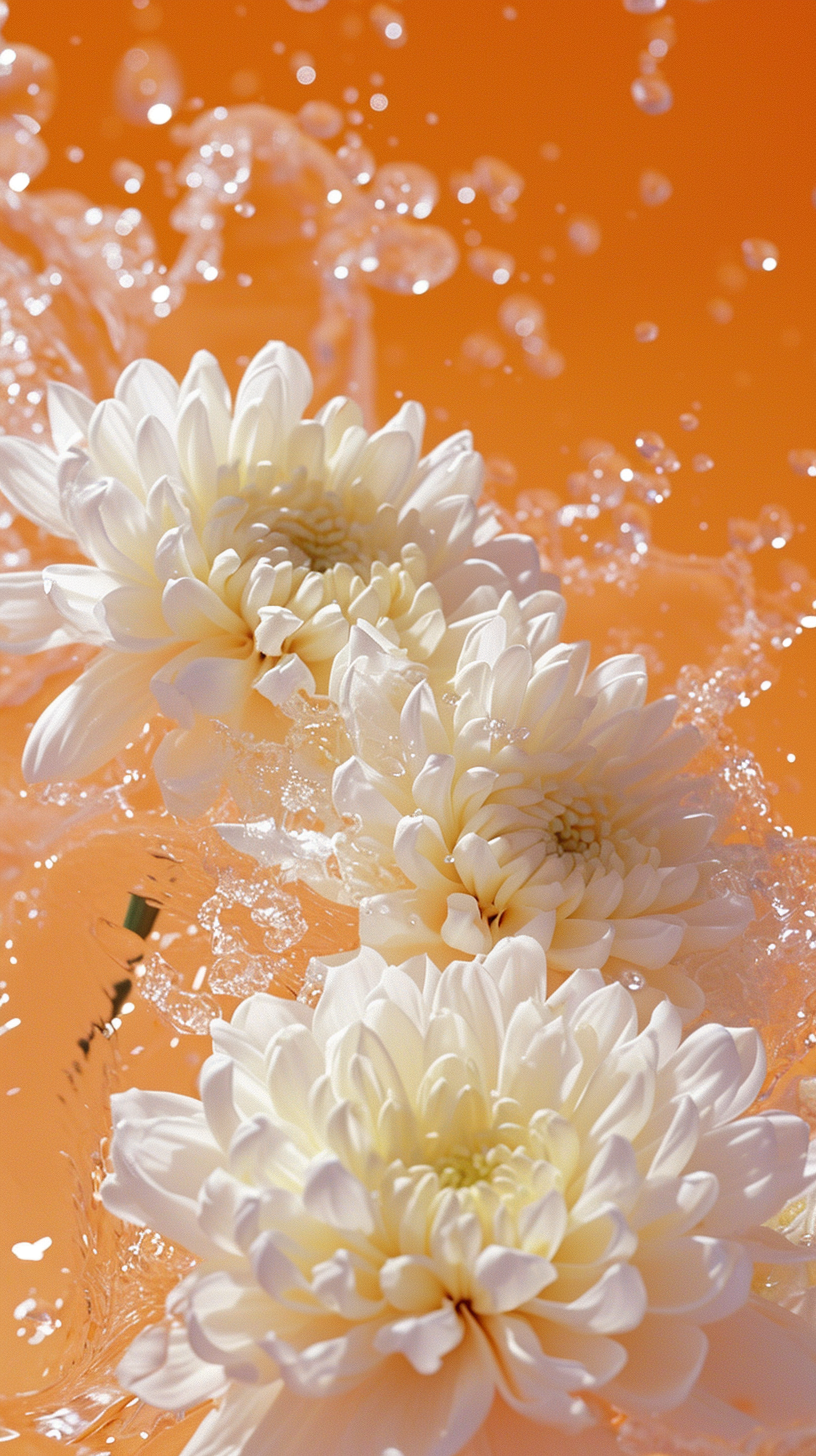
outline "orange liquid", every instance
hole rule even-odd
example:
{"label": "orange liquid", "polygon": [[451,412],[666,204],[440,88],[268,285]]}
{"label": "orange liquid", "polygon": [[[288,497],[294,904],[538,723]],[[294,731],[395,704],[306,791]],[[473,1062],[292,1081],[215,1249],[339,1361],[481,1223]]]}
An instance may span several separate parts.
{"label": "orange liquid", "polygon": [[[329,152],[353,129],[378,162],[415,161],[436,174],[441,196],[429,222],[448,230],[463,255],[452,278],[417,298],[369,288],[374,359],[378,424],[407,397],[427,405],[429,445],[467,424],[489,463],[489,491],[537,536],[564,579],[569,637],[589,636],[596,656],[643,650],[658,694],[694,682],[745,696],[724,721],[716,703],[701,715],[713,727],[705,766],[738,765],[732,837],[760,845],[770,823],[807,835],[816,820],[816,766],[812,745],[816,632],[794,630],[816,593],[816,481],[790,469],[788,452],[815,447],[813,238],[814,28],[806,0],[770,7],[759,0],[676,1],[676,41],[658,65],[675,98],[663,115],[645,115],[629,94],[641,51],[669,34],[665,16],[628,15],[618,0],[551,0],[545,5],[406,0],[404,45],[390,46],[362,3],[334,0],[310,15],[277,0],[181,0],[100,8],[97,0],[17,0],[5,32],[7,45],[26,40],[54,58],[61,88],[55,117],[42,128],[52,159],[30,189],[79,189],[92,203],[138,207],[150,221],[167,265],[182,245],[163,186],[184,153],[168,126],[137,125],[117,109],[112,78],[127,50],[162,41],[180,64],[184,97],[212,106],[262,103],[293,114],[311,100],[332,102],[346,118]],[[109,1085],[169,1086],[192,1092],[208,1039],[181,1031],[140,994],[135,959],[145,946],[120,928],[131,892],[153,893],[164,905],[149,952],[159,946],[186,997],[212,952],[206,932],[188,933],[224,866],[252,874],[255,866],[167,820],[148,776],[117,799],[122,763],[79,787],[92,797],[62,804],[21,797],[20,754],[30,724],[76,667],[20,702],[23,664],[10,662],[2,738],[4,918],[3,976],[12,1026],[2,1039],[4,1104],[0,1385],[10,1400],[0,1422],[21,1433],[11,1451],[53,1450],[45,1431],[90,1450],[177,1452],[196,1423],[154,1422],[113,1394],[112,1364],[173,1277],[156,1280],[153,1254],[127,1255],[133,1233],[114,1234],[93,1202]],[[246,359],[271,336],[307,351],[321,308],[308,240],[290,234],[298,190],[270,184],[251,192],[257,215],[228,218],[222,278],[190,285],[182,306],[151,326],[146,349],[180,375],[196,347],[213,349],[234,385]],[[566,478],[586,468],[585,439],[610,441],[635,471],[648,468],[633,442],[644,431],[657,431],[682,460],[664,503],[565,524],[553,512],[572,500]],[[815,968],[797,952],[733,1012],[762,1022],[767,1032],[777,1099],[795,1107],[795,1079],[816,1069],[808,1037]],[[354,944],[354,915],[324,912],[304,895],[307,937],[269,961],[276,990],[296,991],[310,952]],[[519,293],[545,310],[548,346],[564,357],[563,373],[542,378],[498,310]],[[480,156],[498,157],[524,179],[524,191],[504,212],[458,197]],[[761,550],[729,555],[728,520],[754,521],[769,504],[790,514],[793,534],[770,518]],[[789,863],[781,847],[772,867],[801,911],[815,896],[811,850]],[[468,263],[481,247],[512,255],[514,276],[498,284]],[[772,273],[746,267],[740,244],[751,237],[772,241],[780,261]],[[338,363],[320,384],[323,395],[349,386],[349,342],[337,317]],[[658,206],[643,203],[638,180],[647,168],[667,176],[674,192]],[[109,1393],[110,1405],[86,1400],[73,1428],[53,1415],[81,1390]],[[126,194],[110,169],[125,158],[145,170],[139,194]],[[132,979],[131,1010],[111,1033],[112,986]],[[633,563],[620,524],[652,533],[647,551]],[[11,1245],[51,1238],[40,1260],[20,1260]],[[716,1014],[728,1012],[730,987],[706,982]],[[76,345],[98,389],[106,388],[86,342]],[[128,768],[147,769],[143,746],[124,755]],[[187,125],[200,113],[180,102],[178,118]],[[235,999],[215,993],[213,1003],[228,1015]],[[635,336],[646,322],[659,328],[650,342]],[[131,1259],[131,1281],[110,1271]],[[24,529],[39,562],[47,549]],[[310,85],[296,79],[303,65],[316,72]]]}

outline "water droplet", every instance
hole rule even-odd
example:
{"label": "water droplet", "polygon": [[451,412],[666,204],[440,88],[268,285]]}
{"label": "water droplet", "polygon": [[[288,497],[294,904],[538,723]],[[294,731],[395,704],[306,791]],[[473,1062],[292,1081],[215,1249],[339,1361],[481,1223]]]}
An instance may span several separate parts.
{"label": "water droplet", "polygon": [[816,477],[816,450],[810,449],[795,449],[788,453],[788,463],[796,473],[805,476]]}
{"label": "water droplet", "polygon": [[51,58],[30,45],[15,42],[12,46],[7,45],[0,53],[0,114],[17,117],[26,116],[41,124],[50,119],[54,109],[57,85],[56,69]]}
{"label": "water droplet", "polygon": [[520,174],[500,159],[489,156],[481,156],[475,161],[471,170],[473,186],[486,196],[493,211],[509,220],[516,215],[512,206],[524,189],[524,180]]}
{"label": "water droplet", "polygon": [[643,458],[650,462],[657,473],[672,473],[679,468],[679,461],[673,451],[668,448],[660,436],[655,432],[643,431],[636,438],[635,443],[636,447]]}
{"label": "water droplet", "polygon": [[636,340],[641,343],[646,343],[654,341],[659,336],[659,328],[657,324],[651,321],[641,321],[635,325],[634,332]]}
{"label": "water droplet", "polygon": [[673,103],[673,94],[670,87],[663,77],[656,74],[649,76],[639,76],[631,84],[631,94],[636,104],[641,111],[649,115],[659,115],[670,109]]}
{"label": "water droplet", "polygon": [[369,12],[369,17],[373,26],[388,45],[395,48],[404,45],[407,39],[407,35],[404,17],[396,10],[385,4],[375,4]]}
{"label": "water droplet", "polygon": [[544,325],[545,317],[544,310],[535,298],[522,293],[515,293],[504,299],[498,310],[499,322],[506,332],[524,339],[531,335],[540,333]]}
{"label": "water droplet", "polygon": [[301,127],[308,135],[323,140],[333,137],[341,130],[343,123],[342,112],[335,106],[328,102],[315,100],[305,103],[296,116]]}
{"label": "water droplet", "polygon": [[419,220],[428,217],[439,198],[439,185],[434,175],[425,167],[411,163],[391,163],[379,168],[375,175],[372,193],[375,208],[379,211],[413,216]]}
{"label": "water droplet", "polygon": [[765,542],[779,549],[793,538],[794,528],[792,519],[788,511],[782,506],[769,504],[762,507],[757,518],[757,525]]}
{"label": "water droplet", "polygon": [[139,191],[144,181],[145,175],[144,169],[137,163],[121,157],[113,163],[111,169],[112,180],[130,194],[134,194]]}
{"label": "water droplet", "polygon": [[13,191],[18,192],[25,190],[31,180],[42,172],[49,160],[49,153],[41,138],[15,120],[7,121],[0,120],[0,177],[7,181]]}
{"label": "water droplet", "polygon": [[757,522],[742,518],[731,518],[728,522],[728,539],[732,548],[744,551],[748,553],[754,553],[762,548],[765,543],[764,538]]}
{"label": "water droplet", "polygon": [[463,357],[473,363],[485,368],[491,369],[499,367],[503,363],[505,356],[505,350],[501,342],[489,334],[477,332],[468,335],[462,342],[461,349]]}
{"label": "water droplet", "polygon": [[666,0],[623,0],[624,8],[629,12],[634,14],[643,15],[653,14],[665,8]]}
{"label": "water droplet", "polygon": [[694,456],[692,460],[692,466],[695,471],[699,473],[704,473],[714,468],[714,462],[711,457],[703,453],[699,453]]}
{"label": "water droplet", "polygon": [[459,256],[455,243],[446,232],[433,226],[395,217],[387,222],[366,244],[366,255],[376,257],[378,266],[371,274],[371,281],[381,289],[402,294],[423,293],[447,279],[457,267]]}
{"label": "water droplet", "polygon": [[699,420],[697,416],[689,411],[679,416],[679,422],[682,428],[687,431],[692,431],[699,426]]}
{"label": "water droplet", "polygon": [[776,270],[779,255],[777,247],[770,241],[758,238],[751,238],[743,241],[741,245],[743,258],[747,266],[753,270],[769,272]]}
{"label": "water droplet", "polygon": [[373,154],[363,143],[357,133],[347,132],[343,143],[336,152],[337,160],[343,170],[356,185],[363,186],[370,182],[376,171],[376,161]]}
{"label": "water droplet", "polygon": [[588,216],[579,215],[572,218],[567,225],[567,236],[574,251],[580,255],[588,256],[594,254],[600,246],[602,236],[600,226],[593,218]]}
{"label": "water droplet", "polygon": [[605,509],[613,509],[622,502],[627,485],[634,477],[625,457],[604,444],[603,449],[589,458],[587,470],[572,473],[567,479],[567,486],[572,499],[582,504],[592,504]]}
{"label": "water droplet", "polygon": [[514,487],[517,481],[518,472],[513,462],[502,457],[491,456],[485,459],[485,477],[487,482],[503,488],[510,489]]}
{"label": "water droplet", "polygon": [[646,206],[655,207],[663,204],[670,198],[673,192],[672,182],[662,173],[653,169],[648,169],[641,173],[639,181],[639,192],[641,200]]}
{"label": "water droplet", "polygon": [[727,324],[733,319],[734,313],[733,305],[728,300],[721,298],[712,298],[706,305],[708,313],[714,321],[720,324]]}
{"label": "water droplet", "polygon": [[726,261],[717,268],[717,278],[721,286],[728,292],[737,293],[744,289],[748,281],[748,275],[743,267],[732,261]]}
{"label": "water droplet", "polygon": [[[524,352],[527,363],[531,370],[542,378],[553,379],[559,376],[564,370],[566,362],[564,356],[557,350],[546,345],[538,353]],[[525,345],[532,341],[526,340]]]}
{"label": "water droplet", "polygon": [[139,46],[131,48],[122,59],[115,74],[114,87],[117,108],[125,120],[138,125],[151,124],[158,125],[165,124],[177,109],[184,93],[180,69],[174,56],[167,46],[157,41],[143,40]]}
{"label": "water droplet", "polygon": [[646,984],[646,980],[642,973],[634,969],[626,969],[620,973],[620,980],[624,987],[631,992],[641,990]]}
{"label": "water droplet", "polygon": [[515,259],[511,254],[497,249],[486,247],[478,247],[468,253],[468,263],[473,272],[485,279],[500,285],[507,284],[514,273],[516,264]]}

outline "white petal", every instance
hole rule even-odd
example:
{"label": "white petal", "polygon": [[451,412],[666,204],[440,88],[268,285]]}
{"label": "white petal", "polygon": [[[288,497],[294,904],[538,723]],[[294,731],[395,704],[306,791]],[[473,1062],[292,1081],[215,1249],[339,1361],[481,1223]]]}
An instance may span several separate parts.
{"label": "white petal", "polygon": [[88,427],[95,404],[78,390],[64,383],[49,380],[47,390],[47,404],[52,438],[57,451],[61,453],[87,440]]}
{"label": "white petal", "polygon": [[57,481],[56,456],[27,440],[4,436],[0,440],[0,488],[17,511],[52,534],[62,538],[72,539],[74,535],[62,514]]}
{"label": "white petal", "polygon": [[289,653],[281,657],[278,662],[261,676],[254,684],[255,689],[274,706],[279,706],[288,701],[294,693],[301,691],[312,695],[315,691],[315,683],[313,675],[305,662],[295,654]]}
{"label": "white petal", "polygon": [[222,1368],[199,1359],[191,1349],[183,1327],[174,1322],[169,1328],[165,1325],[150,1326],[137,1335],[116,1370],[117,1380],[121,1386],[149,1404],[164,1410],[184,1411],[202,1402],[224,1394],[228,1385]]}
{"label": "white petal", "polygon": [[177,729],[166,734],[159,745],[153,760],[153,771],[168,809],[182,818],[193,818],[204,812],[215,798],[226,767],[226,746],[213,730],[213,726],[208,719],[197,719],[191,729]]}
{"label": "white petal", "polygon": [[96,567],[80,564],[48,565],[43,572],[43,585],[51,603],[71,629],[75,640],[81,640],[93,645],[112,645],[113,639],[111,632],[106,628],[104,613],[100,606],[105,596],[119,587],[118,579]]}
{"label": "white petal", "polygon": [[694,1385],[704,1364],[709,1340],[700,1328],[677,1318],[649,1314],[635,1331],[621,1336],[621,1343],[627,1351],[627,1362],[617,1379],[608,1388],[609,1399],[627,1411],[653,1413],[680,1405]]}
{"label": "white petal", "polygon": [[444,1307],[422,1315],[408,1316],[385,1325],[379,1331],[375,1339],[375,1346],[383,1355],[402,1354],[420,1375],[434,1375],[441,1367],[443,1358],[461,1343],[464,1336],[464,1326],[452,1304],[448,1301]]}
{"label": "white petal", "polygon": [[534,1298],[554,1277],[552,1266],[547,1260],[521,1250],[492,1244],[483,1249],[476,1259],[474,1270],[475,1289],[472,1306],[478,1313],[493,1314],[512,1310]]}
{"label": "white petal", "polygon": [[76,633],[68,629],[64,621],[45,592],[42,573],[37,571],[0,574],[0,647],[8,653],[27,654],[64,645],[77,639]]}
{"label": "white petal", "polygon": [[34,726],[26,744],[23,757],[23,772],[28,783],[81,778],[102,766],[136,735],[155,710],[149,687],[157,662],[156,654],[140,655],[103,651],[77,679],[49,704]]}
{"label": "white petal", "polygon": [[313,1216],[344,1230],[353,1231],[358,1230],[369,1235],[374,1230],[374,1222],[369,1195],[363,1184],[355,1177],[336,1158],[326,1157],[314,1163],[310,1168],[303,1190],[304,1205]]}
{"label": "white petal", "polygon": [[156,416],[171,433],[175,423],[175,412],[180,388],[175,379],[162,365],[151,359],[137,359],[130,364],[119,377],[115,389],[115,398],[126,406],[130,414],[134,429],[142,418],[148,415]]}

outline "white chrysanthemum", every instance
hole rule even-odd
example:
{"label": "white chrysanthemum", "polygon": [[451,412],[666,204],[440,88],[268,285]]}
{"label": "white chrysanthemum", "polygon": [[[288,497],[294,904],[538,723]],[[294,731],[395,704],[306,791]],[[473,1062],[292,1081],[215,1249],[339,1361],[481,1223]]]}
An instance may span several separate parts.
{"label": "white chrysanthemum", "polygon": [[[168,1322],[139,1335],[118,1371],[122,1384],[153,1405],[178,1410],[207,1397],[226,1397],[186,1451],[281,1456],[452,1456],[456,1452],[561,1451],[559,1431],[578,1431],[597,1420],[594,1392],[629,1414],[682,1409],[699,1378],[720,1425],[737,1418],[756,1327],[763,1333],[768,1381],[800,1381],[796,1406],[816,1422],[816,1345],[789,1315],[786,1335],[749,1300],[753,1262],[798,1259],[802,1253],[762,1224],[802,1187],[808,1128],[787,1112],[741,1117],[763,1083],[764,1055],[756,1032],[707,1024],[681,1042],[681,1016],[664,1000],[640,1033],[634,998],[593,971],[578,971],[546,1000],[544,956],[538,943],[521,936],[441,973],[426,956],[393,968],[368,948],[330,970],[317,1009],[260,994],[241,1004],[231,1024],[213,1022],[215,1051],[202,1070],[202,1103],[172,1094],[131,1091],[114,1098],[113,1173],[102,1186],[107,1209],[182,1244],[202,1259],[170,1296]],[[487,1437],[505,1417],[528,1435],[521,1448]]]}
{"label": "white chrysanthemum", "polygon": [[5,648],[26,653],[73,640],[100,646],[103,653],[40,717],[25,749],[24,770],[30,781],[79,777],[105,763],[157,708],[182,726],[162,744],[156,768],[176,808],[196,799],[209,754],[206,723],[215,718],[264,737],[271,709],[297,690],[326,692],[332,665],[354,622],[366,621],[416,660],[427,661],[445,634],[446,618],[464,616],[510,587],[524,595],[540,584],[537,551],[529,537],[501,535],[496,515],[475,505],[484,472],[467,431],[454,435],[420,460],[425,414],[409,401],[381,431],[369,437],[355,402],[335,398],[310,421],[300,418],[313,392],[309,369],[295,350],[271,342],[248,365],[232,409],[228,388],[214,357],[198,352],[181,386],[157,363],[141,359],[124,370],[112,398],[95,406],[71,387],[53,384],[48,395],[54,450],[20,439],[0,439],[0,485],[20,512],[55,534],[73,540],[92,564],[62,564],[0,577],[0,630]]}
{"label": "white chrysanthemum", "polygon": [[[502,937],[523,931],[542,943],[551,969],[565,975],[578,968],[602,967],[634,989],[646,985],[697,1012],[701,993],[670,964],[677,954],[723,946],[752,915],[746,900],[714,894],[709,883],[718,865],[709,846],[715,818],[683,806],[693,781],[677,775],[700,747],[693,727],[672,728],[677,702],[667,697],[645,705],[648,678],[640,656],[613,657],[587,675],[588,645],[558,643],[563,600],[545,591],[520,607],[510,598],[468,633],[446,690],[404,678],[400,662],[366,630],[354,631],[339,699],[356,754],[335,773],[334,796],[339,811],[358,820],[357,830],[336,840],[340,862],[364,861],[361,851],[375,843],[378,861],[402,876],[402,886],[362,899],[360,939],[395,960],[426,951],[441,967],[454,958],[485,952]],[[240,847],[263,852],[249,830]]]}

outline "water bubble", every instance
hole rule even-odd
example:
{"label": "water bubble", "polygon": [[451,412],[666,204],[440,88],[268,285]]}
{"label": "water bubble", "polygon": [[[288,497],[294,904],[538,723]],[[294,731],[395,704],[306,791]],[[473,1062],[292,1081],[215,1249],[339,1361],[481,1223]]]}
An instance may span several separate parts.
{"label": "water bubble", "polygon": [[623,0],[624,8],[629,12],[634,14],[643,15],[653,14],[665,8],[666,0]]}
{"label": "water bubble", "polygon": [[635,439],[636,448],[643,458],[651,462],[661,457],[666,449],[665,443],[660,435],[651,431],[641,431]]}
{"label": "water bubble", "polygon": [[31,180],[42,172],[49,160],[49,152],[40,137],[16,120],[4,121],[0,122],[0,178],[6,180],[13,191],[21,192],[28,186]]}
{"label": "water bubble", "polygon": [[127,159],[121,158],[113,162],[111,169],[112,180],[130,194],[134,194],[139,191],[144,181],[145,175],[144,169],[137,163]]}
{"label": "water bubble", "polygon": [[574,500],[599,506],[604,509],[613,509],[621,503],[625,495],[627,483],[633,479],[633,472],[629,469],[627,460],[604,443],[604,448],[589,459],[587,470],[572,473],[568,478],[567,485],[570,494]]}
{"label": "water bubble", "polygon": [[0,53],[0,112],[15,117],[26,116],[41,124],[47,121],[53,113],[56,97],[57,82],[56,69],[50,57],[31,46],[15,42],[13,46],[6,46]]}
{"label": "water bubble", "polygon": [[651,115],[659,115],[670,109],[673,103],[673,94],[670,87],[663,77],[655,74],[650,76],[639,76],[630,85],[631,94],[638,108],[646,114]]}
{"label": "water bubble", "polygon": [[728,323],[733,319],[734,313],[733,305],[728,300],[717,297],[709,300],[706,306],[708,312],[712,319],[716,322],[723,325]]}
{"label": "water bubble", "polygon": [[391,163],[383,166],[376,171],[372,192],[375,208],[379,211],[412,216],[420,220],[429,216],[439,198],[439,186],[436,178],[429,170],[419,164],[407,163]]}
{"label": "water bubble", "polygon": [[336,158],[342,169],[356,185],[363,186],[370,182],[376,171],[376,161],[373,154],[363,143],[357,133],[347,132],[343,143],[336,152]]}
{"label": "water bubble", "polygon": [[127,51],[116,71],[114,85],[116,105],[124,119],[135,124],[165,124],[178,108],[183,94],[183,85],[180,69],[175,57],[168,47],[157,41],[144,40],[140,45]]}
{"label": "water bubble", "polygon": [[596,220],[589,216],[578,215],[572,218],[567,225],[567,236],[575,252],[581,255],[588,256],[595,253],[600,246],[602,236],[600,227]]}
{"label": "water bubble", "polygon": [[765,543],[763,535],[757,522],[742,518],[731,518],[728,522],[728,540],[732,548],[753,554],[762,548]]}
{"label": "water bubble", "polygon": [[[557,350],[545,344],[540,351],[535,353],[525,350],[525,355],[528,365],[533,372],[546,379],[553,379],[559,376],[564,370],[566,362],[564,356]],[[526,340],[525,345],[532,341]]]}
{"label": "water bubble", "polygon": [[500,341],[485,333],[477,332],[468,335],[462,342],[461,351],[464,358],[469,361],[484,368],[491,369],[497,368],[503,363],[505,356],[505,350]]}
{"label": "water bubble", "polygon": [[697,416],[689,411],[679,416],[679,422],[682,428],[687,431],[692,431],[699,426],[699,420]]}
{"label": "water bubble", "polygon": [[743,267],[732,261],[726,261],[717,268],[717,278],[721,286],[727,291],[737,293],[744,289],[748,281],[748,275]]}
{"label": "water bubble", "polygon": [[381,112],[388,108],[388,98],[384,93],[380,92],[373,93],[369,100],[369,104],[372,110],[376,112]]}
{"label": "water bubble", "polygon": [[692,466],[695,471],[699,473],[704,473],[714,468],[714,462],[711,457],[703,453],[698,453],[692,459]]}
{"label": "water bubble", "polygon": [[341,111],[331,103],[322,101],[308,101],[300,109],[296,117],[302,129],[310,136],[323,140],[333,137],[342,129],[343,117]]}
{"label": "water bubble", "polygon": [[796,449],[789,451],[787,459],[790,466],[797,474],[810,477],[816,477],[816,450],[810,449]]}
{"label": "water bubble", "polygon": [[485,279],[500,285],[507,284],[514,273],[516,264],[514,257],[508,253],[497,249],[486,247],[477,247],[468,253],[468,263],[473,272]]}
{"label": "water bubble", "polygon": [[623,986],[631,992],[642,990],[646,984],[646,979],[642,973],[632,968],[627,968],[620,973],[620,981]]}
{"label": "water bubble", "polygon": [[398,11],[385,4],[375,4],[369,12],[371,23],[388,45],[395,48],[404,45],[407,39],[406,28],[404,18]]}
{"label": "water bubble", "polygon": [[743,241],[741,246],[743,258],[747,266],[753,270],[769,272],[776,270],[779,255],[777,247],[770,241],[758,238],[751,238]]}
{"label": "water bubble", "polygon": [[296,71],[296,79],[300,85],[311,85],[316,79],[316,72],[315,67],[305,64],[298,67]]}
{"label": "water bubble", "polygon": [[493,211],[511,221],[514,216],[513,203],[517,200],[524,188],[524,180],[520,174],[500,159],[489,156],[481,156],[474,162],[471,174],[474,188],[486,196]]}
{"label": "water bubble", "polygon": [[655,207],[661,205],[669,199],[674,191],[671,181],[662,173],[653,169],[647,169],[641,173],[639,181],[639,192],[641,200],[646,206]]}
{"label": "water bubble", "polygon": [[522,293],[515,293],[506,298],[499,307],[498,314],[499,322],[506,332],[524,339],[540,333],[545,321],[544,310],[535,298]]}
{"label": "water bubble", "polygon": [[659,326],[655,323],[651,321],[641,321],[635,325],[634,330],[635,339],[641,343],[646,343],[654,341],[659,336]]}
{"label": "water bubble", "polygon": [[794,525],[789,512],[782,506],[769,504],[762,507],[757,518],[757,524],[765,543],[779,549],[792,539],[794,532]]}
{"label": "water bubble", "polygon": [[431,225],[410,222],[406,219],[395,217],[372,236],[366,248],[366,255],[376,257],[378,266],[371,274],[371,281],[381,289],[402,294],[422,294],[447,279],[458,265],[459,254],[453,239],[444,231]]}
{"label": "water bubble", "polygon": [[[517,469],[513,462],[503,457],[492,456],[485,458],[485,478],[488,483],[511,490],[516,484],[518,475]],[[459,700],[454,697],[454,702]]]}

